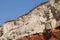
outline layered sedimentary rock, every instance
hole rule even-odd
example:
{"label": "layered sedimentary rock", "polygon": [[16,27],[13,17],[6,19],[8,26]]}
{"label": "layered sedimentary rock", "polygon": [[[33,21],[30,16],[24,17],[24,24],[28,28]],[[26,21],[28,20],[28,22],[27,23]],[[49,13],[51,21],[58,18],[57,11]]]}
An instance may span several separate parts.
{"label": "layered sedimentary rock", "polygon": [[23,15],[14,20],[11,20],[4,23],[0,29],[0,40],[60,40],[60,0],[50,0],[47,2],[45,2],[39,5],[26,14]]}

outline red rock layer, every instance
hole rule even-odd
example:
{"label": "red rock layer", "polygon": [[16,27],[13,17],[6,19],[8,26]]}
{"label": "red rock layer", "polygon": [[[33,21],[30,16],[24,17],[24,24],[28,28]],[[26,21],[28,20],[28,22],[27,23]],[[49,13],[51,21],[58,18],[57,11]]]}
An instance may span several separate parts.
{"label": "red rock layer", "polygon": [[39,34],[35,34],[28,36],[25,37],[23,38],[17,40],[45,40],[44,36],[42,36],[44,35],[40,33]]}
{"label": "red rock layer", "polygon": [[51,36],[49,40],[60,40],[60,30],[56,29],[52,30],[50,30],[50,34]]}
{"label": "red rock layer", "polygon": [[49,29],[51,30],[47,31],[49,33],[41,33],[35,34],[28,36],[24,37],[20,39],[17,40],[60,40],[60,29]]}

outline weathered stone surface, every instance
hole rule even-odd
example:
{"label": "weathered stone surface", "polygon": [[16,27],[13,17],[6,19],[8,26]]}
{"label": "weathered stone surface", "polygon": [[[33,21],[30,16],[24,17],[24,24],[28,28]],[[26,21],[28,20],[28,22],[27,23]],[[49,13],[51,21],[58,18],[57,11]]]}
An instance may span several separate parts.
{"label": "weathered stone surface", "polygon": [[60,30],[58,29],[53,29],[53,31],[52,29],[50,33],[51,35],[52,36],[58,40],[60,40]]}
{"label": "weathered stone surface", "polygon": [[[17,18],[18,19],[8,21],[3,24],[2,26],[2,30],[0,30],[0,40],[60,40],[60,29],[54,29],[59,26],[60,26],[60,0],[50,0],[47,2],[43,3],[40,5],[31,10],[30,12],[22,16]],[[41,35],[38,35],[39,33]],[[37,32],[38,34],[36,34]],[[42,32],[42,36],[41,34]],[[1,29],[1,28],[0,27],[0,29]],[[49,31],[48,32],[48,30],[49,30]],[[35,34],[37,35],[34,35]],[[52,36],[52,34],[53,34],[53,35]],[[26,38],[26,36],[27,36],[27,37]],[[56,37],[55,38],[55,36],[56,36]]]}

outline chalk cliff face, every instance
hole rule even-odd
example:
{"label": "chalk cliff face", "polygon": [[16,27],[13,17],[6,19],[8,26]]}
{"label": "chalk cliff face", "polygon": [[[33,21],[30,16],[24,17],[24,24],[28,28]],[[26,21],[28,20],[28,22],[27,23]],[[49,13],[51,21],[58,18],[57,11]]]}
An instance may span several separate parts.
{"label": "chalk cliff face", "polygon": [[23,15],[23,16],[16,18],[18,19],[8,21],[3,24],[1,28],[0,26],[0,40],[60,40],[60,0],[50,0],[47,2],[45,2],[39,5],[33,9],[28,13]]}

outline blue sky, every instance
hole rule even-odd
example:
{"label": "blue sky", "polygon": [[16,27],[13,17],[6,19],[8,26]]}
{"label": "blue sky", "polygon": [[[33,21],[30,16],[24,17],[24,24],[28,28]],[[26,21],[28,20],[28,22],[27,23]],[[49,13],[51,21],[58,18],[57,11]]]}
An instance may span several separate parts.
{"label": "blue sky", "polygon": [[0,25],[4,23],[5,21],[17,18],[17,17],[21,16],[26,13],[30,11],[28,10],[31,10],[36,6],[43,2],[48,1],[46,0],[0,0]]}

